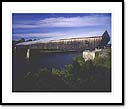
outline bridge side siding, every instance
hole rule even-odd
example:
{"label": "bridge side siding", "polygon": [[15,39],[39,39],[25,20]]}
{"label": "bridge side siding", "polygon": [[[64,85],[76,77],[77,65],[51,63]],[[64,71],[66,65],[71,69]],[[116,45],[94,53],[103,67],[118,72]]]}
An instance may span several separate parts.
{"label": "bridge side siding", "polygon": [[88,38],[72,39],[68,39],[55,41],[51,41],[47,43],[40,43],[28,45],[23,45],[17,47],[21,48],[25,48],[34,49],[51,50],[55,50],[70,51],[75,51],[90,50],[95,49],[100,43],[102,39],[102,37],[100,36],[98,37]]}

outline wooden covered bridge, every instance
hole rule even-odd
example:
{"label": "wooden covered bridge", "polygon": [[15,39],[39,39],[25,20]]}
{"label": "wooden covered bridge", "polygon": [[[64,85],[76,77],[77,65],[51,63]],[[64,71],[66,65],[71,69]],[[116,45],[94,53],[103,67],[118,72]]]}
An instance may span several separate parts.
{"label": "wooden covered bridge", "polygon": [[16,45],[16,49],[24,49],[28,52],[27,53],[31,51],[29,50],[37,50],[52,51],[58,50],[63,51],[79,51],[90,50],[94,50],[96,48],[102,48],[107,45],[110,40],[110,37],[107,31],[105,31],[102,36],[85,37],[79,38],[62,39],[58,40],[51,40],[46,42],[44,41],[40,42],[36,41],[38,42],[34,41],[36,42],[32,41],[27,43],[22,42],[24,43],[20,43]]}

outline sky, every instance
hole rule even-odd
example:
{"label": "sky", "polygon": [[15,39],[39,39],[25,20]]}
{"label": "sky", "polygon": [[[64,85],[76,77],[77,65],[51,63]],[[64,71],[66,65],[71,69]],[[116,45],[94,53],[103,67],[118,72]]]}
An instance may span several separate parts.
{"label": "sky", "polygon": [[103,31],[107,30],[111,38],[111,13],[13,13],[12,16],[12,39],[14,40],[18,40],[21,38],[25,38],[25,40],[32,39],[39,39],[45,41],[51,40],[55,40],[69,38],[75,38],[93,36],[100,36],[105,32]]}

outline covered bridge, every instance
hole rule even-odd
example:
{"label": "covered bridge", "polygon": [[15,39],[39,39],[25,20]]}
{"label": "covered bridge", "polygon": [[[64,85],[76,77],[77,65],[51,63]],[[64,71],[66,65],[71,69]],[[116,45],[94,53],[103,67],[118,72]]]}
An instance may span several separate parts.
{"label": "covered bridge", "polygon": [[102,36],[85,37],[79,38],[62,39],[58,40],[52,40],[45,42],[46,41],[39,42],[41,41],[32,41],[25,43],[25,42],[17,44],[16,47],[16,48],[20,49],[18,48],[31,49],[40,49],[45,51],[46,50],[52,50],[50,51],[54,50],[67,51],[77,51],[90,50],[94,50],[96,48],[101,48],[107,45],[110,40],[110,37],[107,31],[105,31]]}

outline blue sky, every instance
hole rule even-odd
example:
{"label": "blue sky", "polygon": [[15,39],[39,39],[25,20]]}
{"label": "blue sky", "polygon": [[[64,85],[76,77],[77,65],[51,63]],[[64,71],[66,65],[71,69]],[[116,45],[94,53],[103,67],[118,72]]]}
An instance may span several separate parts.
{"label": "blue sky", "polygon": [[54,40],[68,38],[73,38],[84,37],[93,36],[102,35],[106,29],[111,37],[111,14],[109,13],[13,13],[12,16],[12,36],[13,40],[17,40],[21,38],[30,39],[40,39],[45,41],[50,40]]}

